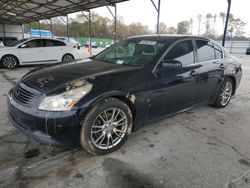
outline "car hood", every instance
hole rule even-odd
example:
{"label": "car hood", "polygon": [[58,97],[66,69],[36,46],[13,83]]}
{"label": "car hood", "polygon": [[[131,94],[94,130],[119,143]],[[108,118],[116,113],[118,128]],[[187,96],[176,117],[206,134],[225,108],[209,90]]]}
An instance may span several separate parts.
{"label": "car hood", "polygon": [[114,64],[88,59],[87,60],[83,60],[70,63],[61,64],[57,64],[52,66],[39,68],[34,70],[27,74],[19,81],[31,87],[39,90],[46,93],[46,94],[50,94],[63,88],[68,84],[75,81],[82,79],[91,80],[96,77],[99,76],[127,71],[138,69],[138,67]]}
{"label": "car hood", "polygon": [[0,46],[0,51],[3,51],[8,50],[12,47],[6,46]]}

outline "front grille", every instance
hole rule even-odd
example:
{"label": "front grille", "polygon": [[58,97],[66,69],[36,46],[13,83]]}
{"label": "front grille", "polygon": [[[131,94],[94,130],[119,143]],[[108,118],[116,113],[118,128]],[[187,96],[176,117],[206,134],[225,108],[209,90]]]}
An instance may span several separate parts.
{"label": "front grille", "polygon": [[32,104],[36,103],[38,97],[40,96],[38,91],[33,90],[35,89],[30,88],[27,86],[21,83],[19,84],[14,88],[13,93],[13,97],[15,101],[19,103],[24,105],[29,106]]}

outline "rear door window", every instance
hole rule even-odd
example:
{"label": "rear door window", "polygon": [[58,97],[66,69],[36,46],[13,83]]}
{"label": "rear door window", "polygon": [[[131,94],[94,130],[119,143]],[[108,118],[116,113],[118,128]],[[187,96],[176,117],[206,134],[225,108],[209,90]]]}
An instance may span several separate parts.
{"label": "rear door window", "polygon": [[196,40],[197,52],[197,56],[198,62],[200,62],[211,61],[216,59],[214,46],[211,42],[203,40]]}
{"label": "rear door window", "polygon": [[45,40],[45,46],[47,47],[62,46],[66,46],[66,44],[64,42],[55,40]]}
{"label": "rear door window", "polygon": [[25,43],[27,45],[26,48],[30,48],[43,47],[44,46],[43,41],[42,39],[36,39],[29,41]]}
{"label": "rear door window", "polygon": [[185,65],[193,64],[194,62],[194,51],[193,44],[191,40],[185,40],[187,41],[182,41],[175,45],[169,52],[165,58],[166,60],[171,59],[180,61],[182,64],[182,66],[187,66]]}

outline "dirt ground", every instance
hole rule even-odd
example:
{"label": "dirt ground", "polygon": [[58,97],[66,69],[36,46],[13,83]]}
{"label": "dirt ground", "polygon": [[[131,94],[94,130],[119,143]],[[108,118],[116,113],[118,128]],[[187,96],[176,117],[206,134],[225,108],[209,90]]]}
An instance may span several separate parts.
{"label": "dirt ground", "polygon": [[0,186],[9,188],[24,187],[54,188],[59,187],[79,187],[104,188],[108,187],[123,188],[131,187],[136,188],[156,187],[177,188],[249,188],[250,184],[250,56],[237,56],[242,60],[243,76],[239,89],[229,105],[223,109],[217,109],[207,106],[199,107],[178,115],[147,126],[132,134],[124,146],[116,152],[105,156],[92,156],[81,148],[68,149],[43,146],[18,133],[10,123],[7,117],[6,96],[10,88],[12,88],[23,75],[35,67],[21,67],[14,70],[0,69]]}

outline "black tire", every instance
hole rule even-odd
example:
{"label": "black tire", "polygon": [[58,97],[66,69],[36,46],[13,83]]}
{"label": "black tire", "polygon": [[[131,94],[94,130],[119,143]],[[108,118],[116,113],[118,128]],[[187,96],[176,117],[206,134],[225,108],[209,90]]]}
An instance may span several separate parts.
{"label": "black tire", "polygon": [[[109,98],[104,100],[92,108],[86,115],[81,123],[80,142],[83,148],[84,148],[90,153],[94,155],[104,155],[113,152],[118,149],[124,144],[132,130],[133,119],[132,114],[130,108],[126,104],[119,100],[114,98]],[[102,115],[105,113],[108,120],[113,117],[114,123],[107,123],[110,125],[100,122],[106,118]],[[111,109],[117,109],[112,112],[117,113],[115,117],[111,114]],[[123,120],[121,119],[116,122],[114,121],[121,117],[126,118]],[[125,121],[125,123],[118,123],[120,120]],[[123,127],[123,132],[119,128]],[[110,126],[112,130],[108,130]],[[117,132],[118,128],[121,132]],[[119,126],[118,124],[123,124]]]}
{"label": "black tire", "polygon": [[62,62],[70,62],[74,61],[74,56],[71,54],[65,54],[62,58]]}
{"label": "black tire", "polygon": [[2,57],[1,60],[1,64],[3,68],[12,69],[16,68],[19,64],[19,60],[17,59],[18,58],[12,55],[6,55]]}
{"label": "black tire", "polygon": [[[230,78],[226,78],[221,85],[216,96],[216,98],[213,104],[213,106],[219,108],[223,108],[227,106],[231,99],[233,92],[234,85],[233,84],[232,80]],[[225,88],[229,87],[228,89]],[[226,85],[229,84],[228,86]],[[227,93],[226,91],[227,90]],[[226,98],[223,98],[224,97]]]}

